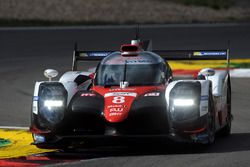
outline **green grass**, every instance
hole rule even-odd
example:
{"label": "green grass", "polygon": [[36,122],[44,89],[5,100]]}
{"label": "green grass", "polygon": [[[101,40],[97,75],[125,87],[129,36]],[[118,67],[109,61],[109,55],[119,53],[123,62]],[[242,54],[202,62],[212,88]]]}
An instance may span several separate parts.
{"label": "green grass", "polygon": [[0,138],[0,148],[11,144],[11,141],[7,139]]}
{"label": "green grass", "polygon": [[204,6],[209,7],[215,9],[226,9],[230,7],[232,5],[233,1],[234,0],[170,0],[172,1],[180,3],[187,5]]}

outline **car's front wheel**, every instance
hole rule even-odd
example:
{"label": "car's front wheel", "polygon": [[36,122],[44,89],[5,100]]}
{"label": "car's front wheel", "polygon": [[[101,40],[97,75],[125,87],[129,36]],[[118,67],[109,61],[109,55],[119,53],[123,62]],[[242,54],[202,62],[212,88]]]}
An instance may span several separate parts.
{"label": "car's front wheel", "polygon": [[212,94],[210,89],[209,95],[208,110],[208,122],[207,120],[208,124],[207,129],[208,140],[207,144],[213,144],[215,141],[215,121],[214,106]]}
{"label": "car's front wheel", "polygon": [[230,88],[228,88],[227,95],[227,113],[226,124],[220,131],[220,135],[224,137],[229,136],[231,132],[231,124],[232,120],[231,105],[231,93]]}

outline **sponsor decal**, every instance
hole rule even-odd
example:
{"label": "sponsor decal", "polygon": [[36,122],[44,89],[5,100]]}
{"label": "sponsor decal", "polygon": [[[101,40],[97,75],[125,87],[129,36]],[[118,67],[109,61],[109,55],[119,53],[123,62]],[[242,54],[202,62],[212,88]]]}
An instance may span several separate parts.
{"label": "sponsor decal", "polygon": [[110,111],[108,112],[123,112],[123,108],[110,108]]}
{"label": "sponsor decal", "polygon": [[109,113],[109,116],[118,116],[122,115],[122,113],[118,113],[120,112],[116,113],[118,112],[111,112],[113,113]]}
{"label": "sponsor decal", "polygon": [[137,89],[133,88],[123,88],[125,89],[117,88],[110,88],[109,92],[110,91],[119,91],[123,90],[128,91],[135,91]]}
{"label": "sponsor decal", "polygon": [[203,101],[204,101],[208,100],[208,96],[207,95],[205,96],[201,96],[200,100]]}
{"label": "sponsor decal", "polygon": [[125,62],[125,60],[121,57],[117,57],[119,58],[115,58],[113,59],[107,60],[105,64],[124,64]]}
{"label": "sponsor decal", "polygon": [[141,57],[126,57],[126,60],[145,60]]}
{"label": "sponsor decal", "polygon": [[137,59],[133,57],[133,59],[129,58],[126,57],[126,59],[122,57],[113,59],[107,61],[106,64],[125,64],[125,60],[126,62],[126,64],[151,64],[155,61],[148,59],[141,59],[143,58]]}
{"label": "sponsor decal", "polygon": [[154,62],[151,60],[143,59],[145,60],[127,60],[127,64],[151,64]]}
{"label": "sponsor decal", "polygon": [[125,108],[125,106],[123,105],[110,105],[106,107],[109,108],[121,108],[121,107]]}
{"label": "sponsor decal", "polygon": [[148,93],[143,96],[147,97],[153,97],[160,96],[160,92],[150,92],[152,93]]}
{"label": "sponsor decal", "polygon": [[107,107],[107,108],[110,113],[115,112],[122,112],[125,110],[123,109],[127,107],[124,105],[110,105],[108,106]]}
{"label": "sponsor decal", "polygon": [[136,97],[137,95],[137,93],[131,92],[109,92],[111,93],[107,93],[103,96],[106,97],[107,97],[118,96],[116,97],[127,96]]}
{"label": "sponsor decal", "polygon": [[104,57],[108,56],[111,52],[89,52],[88,55],[90,57]]}
{"label": "sponsor decal", "polygon": [[224,51],[218,52],[214,52],[210,51],[212,52],[195,52],[194,51],[193,56],[216,56],[225,55],[228,53]]}
{"label": "sponsor decal", "polygon": [[83,93],[82,92],[81,97],[92,97],[96,96],[96,94],[90,93]]}

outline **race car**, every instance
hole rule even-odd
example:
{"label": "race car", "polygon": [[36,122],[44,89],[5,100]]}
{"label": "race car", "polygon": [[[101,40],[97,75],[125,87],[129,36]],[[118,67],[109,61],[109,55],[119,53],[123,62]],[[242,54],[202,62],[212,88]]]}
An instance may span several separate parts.
{"label": "race car", "polygon": [[[223,59],[229,64],[229,50],[212,50],[208,51],[194,50],[171,51],[163,50],[152,50],[151,41],[141,41],[137,39],[128,44],[122,45],[119,51],[78,51],[77,47],[74,49],[72,71],[65,72],[57,82],[51,80],[59,74],[56,70],[50,69],[45,70],[44,74],[50,81],[44,81],[36,82],[34,92],[32,106],[30,131],[32,133],[35,145],[40,148],[59,148],[71,146],[74,142],[83,143],[88,140],[95,140],[121,138],[130,138],[165,137],[174,141],[207,144],[213,143],[215,139],[215,133],[220,131],[220,133],[226,136],[230,134],[231,126],[231,87],[228,66],[223,70],[208,68],[201,69],[194,78],[182,79],[175,77],[168,62],[170,60],[216,60]],[[94,72],[84,71],[79,71],[79,62],[85,62],[100,61]]]}

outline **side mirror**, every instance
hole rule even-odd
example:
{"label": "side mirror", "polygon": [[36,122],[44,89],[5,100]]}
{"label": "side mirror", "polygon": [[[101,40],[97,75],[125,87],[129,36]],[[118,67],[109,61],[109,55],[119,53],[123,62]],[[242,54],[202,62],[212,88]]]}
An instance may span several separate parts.
{"label": "side mirror", "polygon": [[53,69],[46,69],[44,72],[44,76],[48,78],[50,82],[51,80],[52,82],[52,78],[56,77],[58,75],[58,71]]}
{"label": "side mirror", "polygon": [[204,69],[203,69],[200,71],[198,75],[202,75],[206,77],[211,76],[213,76],[215,74],[215,70],[211,68],[206,68]]}
{"label": "side mirror", "polygon": [[93,80],[94,79],[96,74],[94,73],[92,73],[88,76]]}

